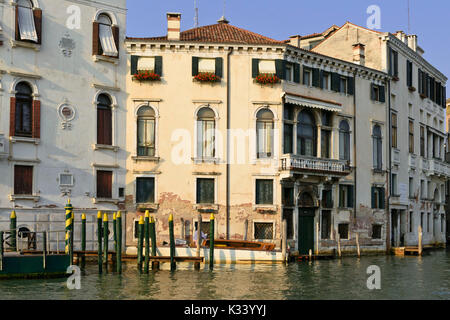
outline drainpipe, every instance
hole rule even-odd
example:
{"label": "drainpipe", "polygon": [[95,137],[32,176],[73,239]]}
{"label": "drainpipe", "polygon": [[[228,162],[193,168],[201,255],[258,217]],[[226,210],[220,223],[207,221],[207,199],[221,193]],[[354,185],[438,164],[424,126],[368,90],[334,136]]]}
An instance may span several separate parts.
{"label": "drainpipe", "polygon": [[227,56],[227,104],[227,116],[226,120],[227,134],[226,144],[227,144],[226,176],[226,239],[229,240],[230,238],[230,131],[229,133],[230,127],[230,76],[231,72],[230,63],[230,57],[233,52],[233,47],[230,47]]}
{"label": "drainpipe", "polygon": [[356,214],[357,206],[356,208],[357,202],[357,154],[356,145],[357,147],[356,138],[357,137],[356,130],[357,130],[356,125],[357,122],[356,119],[357,112],[356,107],[356,80],[357,72],[355,69],[354,75],[354,79],[353,84],[354,82],[353,99],[353,138],[354,142],[353,155],[354,163],[353,167],[355,168],[354,173],[354,183],[353,200],[354,222],[356,228]]}

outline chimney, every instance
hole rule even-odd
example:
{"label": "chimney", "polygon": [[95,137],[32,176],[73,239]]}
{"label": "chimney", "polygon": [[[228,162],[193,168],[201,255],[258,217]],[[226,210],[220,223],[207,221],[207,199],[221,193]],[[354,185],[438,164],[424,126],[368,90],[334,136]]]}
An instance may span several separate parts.
{"label": "chimney", "polygon": [[357,43],[353,45],[353,62],[356,64],[363,66],[365,65],[365,45],[361,43]]}
{"label": "chimney", "polygon": [[181,13],[167,13],[168,32],[167,34],[168,40],[172,40],[179,41],[180,39],[180,31]]}
{"label": "chimney", "polygon": [[289,44],[295,47],[296,47],[300,48],[301,36],[299,35],[292,35],[294,36],[290,36]]}
{"label": "chimney", "polygon": [[417,39],[417,35],[408,35],[408,45],[413,51],[417,52],[417,43],[418,45]]}

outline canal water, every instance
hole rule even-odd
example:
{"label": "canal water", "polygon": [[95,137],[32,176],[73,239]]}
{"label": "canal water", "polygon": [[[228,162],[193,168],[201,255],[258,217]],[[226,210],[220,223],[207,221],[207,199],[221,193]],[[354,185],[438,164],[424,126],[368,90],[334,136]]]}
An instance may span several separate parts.
{"label": "canal water", "polygon": [[[33,280],[0,280],[0,299],[18,299],[22,300],[45,299],[75,299],[84,300],[107,299],[174,299],[182,300],[205,299],[237,299],[241,300],[256,299],[264,300],[269,299],[279,300],[322,299],[441,299],[450,300],[450,250],[437,250],[420,257],[371,256],[362,258],[348,257],[340,259],[295,263],[287,265],[266,265],[262,264],[244,265],[216,265],[212,272],[206,267],[199,271],[195,271],[192,264],[179,264],[177,272],[166,271],[166,264],[161,270],[147,274],[139,274],[134,264],[126,264],[122,276],[111,272],[98,276],[96,264],[88,265],[81,279],[81,289],[68,290],[65,279]],[[381,290],[368,290],[367,279],[371,276],[367,272],[367,267],[377,265],[381,272]]]}

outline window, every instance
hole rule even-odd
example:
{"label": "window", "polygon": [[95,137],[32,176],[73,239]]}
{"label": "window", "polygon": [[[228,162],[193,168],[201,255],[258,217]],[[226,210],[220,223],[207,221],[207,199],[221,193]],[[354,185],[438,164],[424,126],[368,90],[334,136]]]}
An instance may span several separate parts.
{"label": "window", "polygon": [[130,75],[134,75],[140,72],[144,72],[146,71],[157,74],[162,77],[162,56],[158,56],[148,57],[147,56],[143,57],[132,55],[131,54],[130,61],[131,66]]}
{"label": "window", "polygon": [[384,103],[385,101],[385,86],[379,85],[371,84],[371,100],[380,102]]}
{"label": "window", "polygon": [[214,204],[215,202],[215,179],[213,178],[197,178],[197,188],[196,203],[199,204]]}
{"label": "window", "polygon": [[393,196],[398,196],[397,183],[397,174],[393,173],[391,175],[391,191]]}
{"label": "window", "polygon": [[391,141],[393,149],[398,147],[397,142],[397,115],[396,113],[392,113],[391,116],[391,128],[392,138],[391,136],[392,141]]}
{"label": "window", "polygon": [[372,239],[381,239],[382,225],[375,224],[373,225],[372,226]]}
{"label": "window", "polygon": [[425,131],[423,126],[420,126],[420,156],[425,157]]}
{"label": "window", "polygon": [[425,181],[423,180],[421,180],[420,185],[420,196],[422,200],[426,199],[425,183]]}
{"label": "window", "polygon": [[301,111],[298,116],[297,135],[297,154],[308,156],[316,156],[316,128],[314,118],[310,112],[306,111]]}
{"label": "window", "polygon": [[349,161],[350,159],[350,128],[348,122],[344,120],[343,119],[340,123],[339,128],[339,159],[341,160],[345,160]]}
{"label": "window", "polygon": [[375,170],[382,170],[382,140],[381,129],[379,125],[374,125],[373,130],[373,166]]}
{"label": "window", "polygon": [[371,193],[372,193],[371,197],[372,207],[374,209],[384,209],[385,207],[385,190],[383,187],[379,187],[373,186],[372,189]]}
{"label": "window", "polygon": [[339,207],[342,208],[353,208],[353,186],[349,185],[339,185]]}
{"label": "window", "polygon": [[409,153],[414,154],[414,122],[413,120],[409,120]]}
{"label": "window", "polygon": [[203,107],[198,111],[197,116],[197,154],[198,158],[215,158],[215,113],[211,108],[207,107]]}
{"label": "window", "polygon": [[276,69],[275,60],[259,60],[259,73],[262,74],[276,74]]}
{"label": "window", "polygon": [[138,109],[137,116],[137,156],[155,156],[155,112],[150,106],[144,106]]}
{"label": "window", "polygon": [[33,166],[29,166],[15,165],[14,168],[14,195],[33,195]]}
{"label": "window", "polygon": [[328,239],[330,238],[331,228],[331,211],[329,210],[322,210],[321,225],[321,239]]}
{"label": "window", "polygon": [[321,202],[322,208],[333,208],[332,190],[330,190],[324,189],[326,190],[322,190],[322,200]]}
{"label": "window", "polygon": [[102,55],[111,57],[118,58],[119,54],[118,50],[119,46],[119,28],[113,25],[111,18],[106,14],[100,14],[97,20],[93,25],[93,55]]}
{"label": "window", "polygon": [[408,87],[412,87],[413,85],[413,63],[411,61],[407,60],[407,85]]}
{"label": "window", "polygon": [[431,217],[431,213],[428,213],[427,216],[427,232],[430,233]]}
{"label": "window", "polygon": [[398,53],[390,48],[389,49],[389,75],[396,77],[398,77]]}
{"label": "window", "polygon": [[[209,238],[210,232],[210,221],[202,221],[200,226],[201,232],[207,238]],[[194,226],[194,231],[196,235],[198,228],[198,221],[195,221]]]}
{"label": "window", "polygon": [[287,239],[293,239],[294,234],[293,229],[293,209],[291,209],[283,208],[283,220],[286,220],[287,226]]}
{"label": "window", "polygon": [[445,215],[443,214],[441,214],[441,233],[444,233]]}
{"label": "window", "polygon": [[273,203],[273,180],[269,179],[256,179],[256,195],[255,204],[260,205],[272,205]]}
{"label": "window", "polygon": [[106,171],[98,170],[97,173],[97,198],[103,198],[108,199],[112,198],[112,171]]}
{"label": "window", "polygon": [[421,213],[420,226],[423,232],[424,220],[424,214],[422,211]]}
{"label": "window", "polygon": [[60,174],[59,175],[59,185],[62,186],[73,186],[73,176],[72,174],[62,173]]}
{"label": "window", "polygon": [[283,115],[284,122],[283,127],[283,153],[288,154],[294,153],[293,152],[293,145],[294,112],[294,108],[290,105],[286,104],[285,106],[284,104]]}
{"label": "window", "polygon": [[331,131],[327,129],[322,129],[321,132],[321,157],[324,158],[330,158],[330,147],[331,135]]}
{"label": "window", "polygon": [[413,222],[414,222],[413,219],[413,213],[411,210],[409,213],[409,231],[410,233],[413,232],[414,225]]}
{"label": "window", "polygon": [[322,72],[322,81],[321,85],[323,89],[330,90],[331,80],[331,78],[330,73],[326,72]]}
{"label": "window", "polygon": [[414,179],[413,177],[409,177],[409,196],[410,198],[414,198]]}
{"label": "window", "polygon": [[155,179],[152,177],[138,177],[140,178],[136,178],[136,203],[154,203],[155,201]]}
{"label": "window", "polygon": [[290,63],[286,63],[285,66],[285,80],[293,82],[294,80],[294,66]]}
{"label": "window", "polygon": [[25,41],[34,43],[41,44],[41,39],[42,13],[41,9],[33,8],[33,3],[29,0],[18,0],[16,10],[16,21],[15,40]]}
{"label": "window", "polygon": [[307,86],[311,86],[312,84],[312,72],[310,68],[304,67],[303,70],[303,84]]}
{"label": "window", "polygon": [[283,186],[282,189],[282,204],[285,206],[293,206],[295,205],[294,200],[294,188],[292,187],[287,187]]}
{"label": "window", "polygon": [[[12,130],[14,130],[13,136],[32,137],[33,135],[33,106],[32,89],[28,84],[24,82],[19,82],[16,86],[15,104],[13,100],[11,104],[12,113],[15,113],[14,118],[15,119],[14,126],[12,126]],[[11,121],[13,118],[11,116]]]}
{"label": "window", "polygon": [[348,239],[349,237],[349,232],[348,234],[349,229],[349,225],[348,223],[338,224],[338,231],[340,239]]}
{"label": "window", "polygon": [[97,144],[108,145],[112,145],[112,104],[111,100],[108,95],[104,94],[99,94],[97,101]]}
{"label": "window", "polygon": [[217,77],[222,78],[223,74],[223,58],[220,57],[216,58],[208,58],[196,57],[192,57],[192,76],[194,77],[201,73],[212,73],[216,75]]}
{"label": "window", "polygon": [[340,92],[345,94],[346,93],[348,92],[348,81],[347,77],[340,77]]}
{"label": "window", "polygon": [[254,225],[254,239],[262,240],[266,240],[273,239],[273,223],[269,222],[255,222]]}
{"label": "window", "polygon": [[261,109],[257,114],[257,120],[256,125],[257,133],[256,131],[257,141],[257,158],[269,158],[273,156],[273,143],[274,135],[273,137],[274,123],[274,116],[272,112],[268,109]]}

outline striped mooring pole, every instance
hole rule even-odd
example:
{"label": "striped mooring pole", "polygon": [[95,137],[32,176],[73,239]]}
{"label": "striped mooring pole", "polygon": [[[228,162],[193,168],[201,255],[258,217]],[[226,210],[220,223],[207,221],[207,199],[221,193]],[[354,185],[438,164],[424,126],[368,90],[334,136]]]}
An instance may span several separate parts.
{"label": "striped mooring pole", "polygon": [[103,231],[104,247],[103,251],[104,251],[103,261],[105,265],[105,270],[107,270],[108,258],[108,236],[109,230],[108,221],[108,217],[107,213],[104,213],[103,224]]}
{"label": "striped mooring pole", "polygon": [[70,199],[68,199],[68,203],[66,204],[65,209],[66,214],[65,215],[65,229],[66,233],[65,238],[65,254],[69,254],[70,258],[70,263],[72,266],[73,262],[73,257],[71,254],[71,245],[70,240],[72,239],[71,234],[71,230],[72,210],[72,206],[70,202]]}
{"label": "striped mooring pole", "polygon": [[214,227],[215,218],[213,212],[210,217],[210,242],[209,240],[210,247],[210,251],[209,266],[210,270],[213,270],[214,260],[214,236],[215,226]]}
{"label": "striped mooring pole", "polygon": [[17,251],[17,219],[15,211],[12,211],[10,217],[10,228],[11,242],[10,246],[13,251]]}
{"label": "striped mooring pole", "polygon": [[144,230],[145,250],[145,257],[144,268],[144,272],[147,273],[149,272],[149,264],[150,246],[149,227],[149,212],[147,209],[145,212],[144,226]]}
{"label": "striped mooring pole", "polygon": [[101,211],[98,211],[97,216],[97,232],[98,252],[98,264],[99,274],[103,273],[102,272],[102,216]]}
{"label": "striped mooring pole", "polygon": [[[155,257],[157,255],[156,250],[156,232],[155,221],[152,215],[150,218],[150,222],[149,229],[151,241],[151,255]],[[159,261],[152,261],[152,270],[157,269],[159,269]]]}
{"label": "striped mooring pole", "polygon": [[173,214],[170,214],[169,219],[169,227],[170,247],[170,267],[171,271],[174,271],[176,269],[175,254],[175,248],[174,231]]}
{"label": "striped mooring pole", "polygon": [[122,271],[122,261],[121,257],[122,253],[122,224],[121,211],[118,211],[116,218],[116,230],[117,234],[116,241],[117,239],[116,252],[116,265],[117,273],[121,273]]}
{"label": "striped mooring pole", "polygon": [[138,247],[137,258],[138,268],[139,272],[142,272],[142,264],[143,260],[142,253],[143,246],[144,232],[144,218],[145,217],[141,216],[140,217],[138,228]]}
{"label": "striped mooring pole", "polygon": [[86,242],[86,214],[84,213],[82,213],[81,218],[81,245],[82,257],[81,264],[82,268],[85,268],[85,260]]}
{"label": "striped mooring pole", "polygon": [[117,251],[117,214],[115,211],[113,214],[113,233],[114,245],[114,249],[116,253]]}

